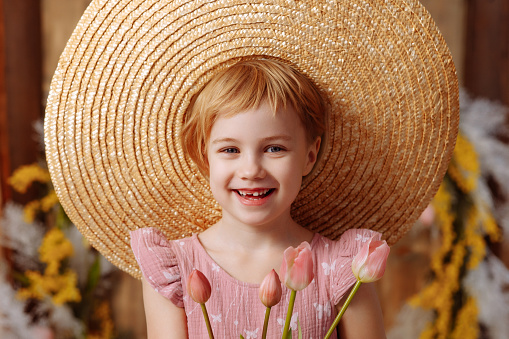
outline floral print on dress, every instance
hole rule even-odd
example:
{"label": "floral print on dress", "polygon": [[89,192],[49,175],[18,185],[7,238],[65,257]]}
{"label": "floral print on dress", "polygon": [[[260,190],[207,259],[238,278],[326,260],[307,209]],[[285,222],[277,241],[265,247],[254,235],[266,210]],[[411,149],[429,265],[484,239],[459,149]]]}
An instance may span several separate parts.
{"label": "floral print on dress", "polygon": [[212,323],[221,322],[222,322],[222,314],[214,315],[215,314],[210,314],[211,319]]}
{"label": "floral print on dress", "polygon": [[252,331],[248,331],[246,328],[244,331],[245,335],[244,336],[245,339],[254,339],[258,338],[258,336],[259,328],[256,328],[256,329]]}
{"label": "floral print on dress", "polygon": [[[290,328],[293,330],[291,331],[296,331],[297,329],[298,312],[294,312],[292,315],[291,321],[290,324]],[[284,327],[286,320],[287,319],[279,318],[277,320],[278,323],[281,327],[281,333],[283,333],[284,329]]]}
{"label": "floral print on dress", "polygon": [[314,303],[313,305],[315,308],[317,313],[317,317],[318,319],[322,319],[325,316],[327,318],[331,316],[331,307],[330,303],[327,302],[322,305],[323,304]]}
{"label": "floral print on dress", "polygon": [[358,233],[357,235],[356,233],[356,237],[355,240],[358,241],[362,241],[360,242],[364,243],[370,239],[372,237],[368,236],[363,236],[363,235]]}
{"label": "floral print on dress", "polygon": [[174,282],[172,281],[180,280],[180,274],[173,274],[167,271],[164,271],[162,272],[165,278],[168,279],[169,282]]}
{"label": "floral print on dress", "polygon": [[328,276],[335,270],[336,260],[334,260],[331,264],[324,262],[321,265],[324,271],[324,275]]}

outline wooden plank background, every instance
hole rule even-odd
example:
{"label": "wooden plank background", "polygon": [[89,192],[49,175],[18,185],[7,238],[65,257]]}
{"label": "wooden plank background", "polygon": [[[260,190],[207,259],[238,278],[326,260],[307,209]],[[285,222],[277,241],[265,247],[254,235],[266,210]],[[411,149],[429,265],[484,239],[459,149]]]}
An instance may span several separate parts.
{"label": "wooden plank background", "polygon": [[40,6],[39,0],[11,0],[2,2],[3,11],[1,19],[4,31],[3,44],[3,80],[5,97],[3,102],[5,110],[2,114],[2,129],[4,137],[2,149],[9,154],[6,159],[1,160],[2,172],[2,190],[5,200],[9,199],[22,203],[32,200],[36,195],[35,189],[31,189],[28,193],[22,195],[12,191],[5,183],[5,172],[11,173],[17,167],[35,162],[41,155],[39,146],[35,137],[33,124],[43,116],[41,90],[42,76],[41,60],[42,56]]}
{"label": "wooden plank background", "polygon": [[472,94],[501,102],[509,107],[509,0],[468,0],[468,10],[466,30],[465,63],[465,85]]}
{"label": "wooden plank background", "polygon": [[[1,214],[1,208],[6,200],[10,198],[10,194],[7,187],[6,182],[10,172],[10,162],[8,142],[7,115],[6,96],[7,98],[5,83],[5,41],[4,37],[5,33],[3,20],[0,20],[0,216]],[[3,18],[3,3],[0,1],[0,18]]]}

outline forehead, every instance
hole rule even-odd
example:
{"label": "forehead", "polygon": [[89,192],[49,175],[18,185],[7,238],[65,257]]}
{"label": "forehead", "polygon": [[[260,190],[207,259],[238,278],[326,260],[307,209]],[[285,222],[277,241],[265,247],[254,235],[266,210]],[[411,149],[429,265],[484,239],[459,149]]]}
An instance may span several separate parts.
{"label": "forehead", "polygon": [[305,133],[304,128],[295,110],[290,106],[278,109],[275,114],[273,110],[267,103],[264,103],[257,108],[250,109],[233,114],[219,114],[211,129],[210,136],[210,142],[214,143],[219,140],[236,139],[234,140],[255,139],[268,139],[276,137],[286,139],[305,138]]}

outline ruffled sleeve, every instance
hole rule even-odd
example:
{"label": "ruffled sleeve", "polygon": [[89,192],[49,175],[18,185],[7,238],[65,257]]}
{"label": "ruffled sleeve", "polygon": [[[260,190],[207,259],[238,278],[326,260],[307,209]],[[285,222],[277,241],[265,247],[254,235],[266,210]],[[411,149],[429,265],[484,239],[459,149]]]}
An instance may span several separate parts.
{"label": "ruffled sleeve", "polygon": [[335,244],[337,247],[334,251],[338,257],[338,263],[339,267],[331,273],[332,300],[334,305],[337,305],[350,288],[355,284],[356,280],[351,268],[353,259],[357,254],[365,243],[374,236],[374,240],[381,240],[381,234],[372,230],[364,229],[350,229],[343,233],[339,241]]}
{"label": "ruffled sleeve", "polygon": [[131,240],[131,247],[145,279],[156,291],[168,299],[178,307],[184,307],[183,298],[183,291],[180,272],[177,262],[177,258],[172,248],[171,244],[159,230],[152,228],[144,228],[130,232]]}

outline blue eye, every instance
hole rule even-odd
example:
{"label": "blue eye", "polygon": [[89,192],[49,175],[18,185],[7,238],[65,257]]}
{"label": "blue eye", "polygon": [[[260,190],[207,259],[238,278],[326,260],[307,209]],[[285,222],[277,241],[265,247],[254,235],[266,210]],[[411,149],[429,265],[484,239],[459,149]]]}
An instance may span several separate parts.
{"label": "blue eye", "polygon": [[280,152],[283,151],[283,148],[279,146],[272,146],[268,147],[266,151],[272,153]]}
{"label": "blue eye", "polygon": [[225,148],[220,151],[223,153],[237,153],[239,152],[238,149],[230,147],[231,148]]}

